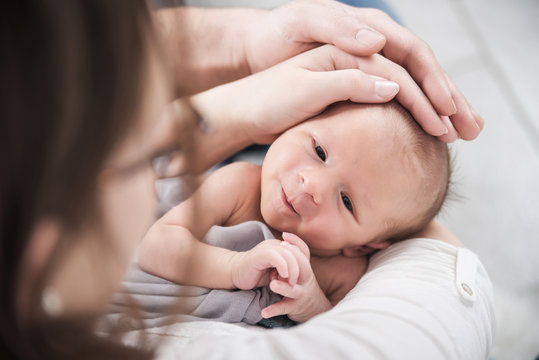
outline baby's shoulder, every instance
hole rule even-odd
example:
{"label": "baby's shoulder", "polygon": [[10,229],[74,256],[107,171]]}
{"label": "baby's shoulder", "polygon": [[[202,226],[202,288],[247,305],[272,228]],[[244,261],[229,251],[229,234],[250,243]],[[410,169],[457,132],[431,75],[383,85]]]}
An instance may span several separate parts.
{"label": "baby's shoulder", "polygon": [[212,177],[218,177],[222,179],[226,176],[228,178],[233,178],[245,180],[259,180],[261,175],[261,166],[248,162],[241,161],[243,162],[234,162],[226,165],[218,169],[213,173],[212,172]]}
{"label": "baby's shoulder", "polygon": [[244,162],[235,162],[222,167],[215,171],[208,180],[212,182],[212,188],[220,190],[214,196],[224,197],[226,202],[229,203],[230,213],[223,225],[228,226],[251,220],[261,220],[260,209],[261,167],[255,164]]}
{"label": "baby's shoulder", "polygon": [[206,181],[217,185],[221,188],[226,187],[239,187],[243,190],[248,190],[260,187],[261,167],[255,164],[247,162],[234,162],[218,169],[209,175]]}

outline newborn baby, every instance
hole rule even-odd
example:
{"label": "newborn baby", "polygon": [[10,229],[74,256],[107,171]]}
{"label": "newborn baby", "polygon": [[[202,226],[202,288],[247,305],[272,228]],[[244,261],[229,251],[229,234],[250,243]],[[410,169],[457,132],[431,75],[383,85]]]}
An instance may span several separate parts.
{"label": "newborn baby", "polygon": [[[265,318],[283,314],[296,321],[303,321],[334,306],[355,285],[366,269],[366,255],[412,235],[430,223],[441,207],[446,196],[450,172],[448,150],[444,143],[425,133],[397,102],[379,105],[362,105],[343,103],[332,106],[320,115],[286,131],[272,144],[261,167],[247,163],[234,163],[217,170],[206,179],[192,196],[171,210],[155,223],[145,237],[139,250],[139,264],[143,270],[180,284],[225,289],[250,289],[267,285],[275,292],[283,296],[281,300],[264,308],[261,315]],[[265,240],[246,252],[237,252],[209,245],[200,241],[213,225],[231,226],[250,220],[263,221],[271,229],[275,239]]]}

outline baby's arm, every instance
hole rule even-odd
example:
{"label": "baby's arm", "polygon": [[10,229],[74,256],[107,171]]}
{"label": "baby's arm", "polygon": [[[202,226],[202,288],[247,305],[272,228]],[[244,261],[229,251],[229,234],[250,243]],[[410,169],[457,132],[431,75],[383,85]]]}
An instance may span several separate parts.
{"label": "baby's arm", "polygon": [[[276,267],[284,276],[288,276],[288,266],[291,260],[279,243],[264,242],[248,253],[240,253],[206,244],[200,241],[212,225],[232,225],[248,220],[256,220],[260,216],[258,210],[260,194],[260,167],[246,163],[235,163],[217,170],[206,179],[191,197],[168,212],[152,226],[142,241],[139,251],[139,263],[142,269],[146,271],[177,283],[214,288],[231,288],[253,286],[264,281],[265,272],[269,272],[268,267]],[[293,278],[297,270],[291,269]],[[260,255],[269,252],[267,256]],[[251,275],[246,278],[245,273]]]}

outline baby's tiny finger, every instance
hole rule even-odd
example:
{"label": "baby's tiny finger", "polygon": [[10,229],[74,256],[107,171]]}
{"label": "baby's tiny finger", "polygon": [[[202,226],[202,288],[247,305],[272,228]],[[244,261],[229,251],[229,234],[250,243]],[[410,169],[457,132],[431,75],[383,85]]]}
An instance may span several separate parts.
{"label": "baby's tiny finger", "polygon": [[293,245],[297,246],[304,255],[308,258],[310,257],[310,253],[309,249],[307,245],[301,238],[294,234],[286,232],[283,232],[282,236],[284,241],[285,241]]}
{"label": "baby's tiny finger", "polygon": [[300,269],[296,259],[293,253],[292,254],[292,249],[288,248],[290,245],[284,242],[281,242],[283,248],[281,250],[281,255],[287,264],[288,274],[287,279],[288,277],[288,282],[292,285],[296,284],[299,277],[299,273]]}
{"label": "baby's tiny finger", "polygon": [[278,279],[278,274],[276,269],[272,269],[270,272],[270,281],[277,279]]}
{"label": "baby's tiny finger", "polygon": [[296,299],[301,295],[301,287],[298,285],[292,286],[288,283],[280,280],[274,280],[270,282],[270,289],[274,292],[283,296],[287,298]]}
{"label": "baby's tiny finger", "polygon": [[283,299],[278,302],[268,306],[261,311],[261,316],[264,318],[270,318],[275,316],[284,315],[288,314],[288,307],[287,305],[289,304],[290,300],[285,298],[286,299]]}
{"label": "baby's tiny finger", "polygon": [[280,277],[287,278],[288,276],[288,268],[287,261],[282,257],[280,252],[273,250],[267,254],[268,267],[274,267],[279,275]]}

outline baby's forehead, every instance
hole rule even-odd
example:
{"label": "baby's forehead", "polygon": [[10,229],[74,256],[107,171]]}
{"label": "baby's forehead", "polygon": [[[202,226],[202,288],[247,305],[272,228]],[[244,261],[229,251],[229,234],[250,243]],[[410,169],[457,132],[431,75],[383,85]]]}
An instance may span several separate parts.
{"label": "baby's forehead", "polygon": [[378,133],[383,132],[388,133],[396,129],[388,126],[393,115],[390,111],[382,106],[374,106],[359,104],[346,103],[333,106],[329,108],[321,114],[297,126],[300,127],[306,127],[312,129],[333,130],[337,134],[342,134],[343,131],[350,132],[361,131],[362,134],[370,133]]}

